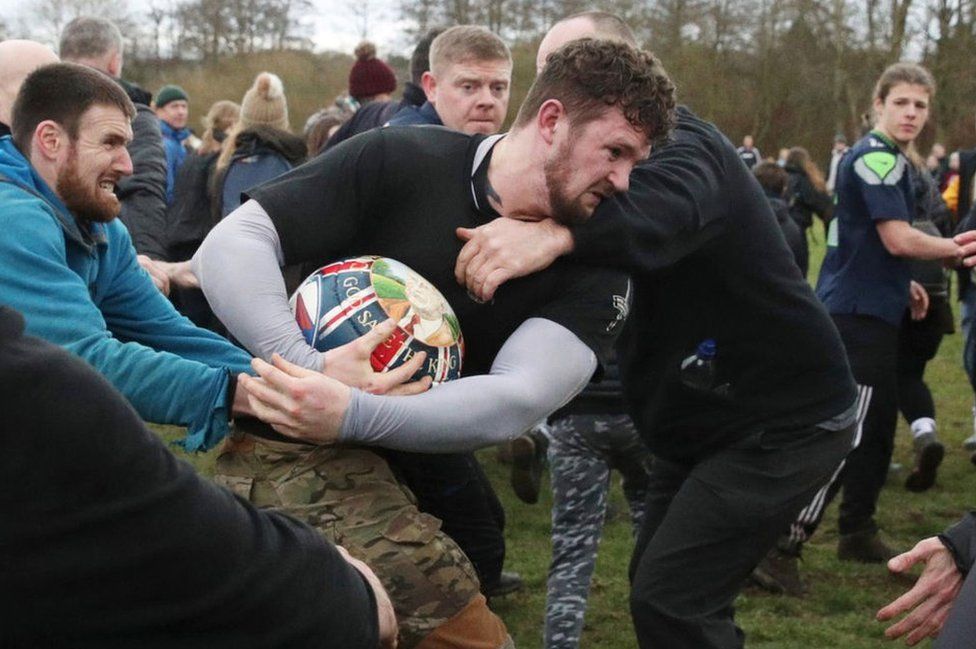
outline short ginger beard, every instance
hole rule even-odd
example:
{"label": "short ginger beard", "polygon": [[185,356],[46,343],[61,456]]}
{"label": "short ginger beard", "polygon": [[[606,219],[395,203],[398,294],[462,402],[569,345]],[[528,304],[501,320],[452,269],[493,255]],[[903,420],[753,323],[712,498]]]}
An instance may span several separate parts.
{"label": "short ginger beard", "polygon": [[[569,163],[573,146],[574,138],[570,137],[561,145],[555,156],[545,162],[544,167],[545,178],[548,194],[551,218],[558,223],[569,226],[578,225],[586,222],[593,212],[582,204],[582,194],[574,198],[566,195],[566,186],[572,169]],[[600,189],[606,195],[613,193],[614,188],[611,186]]]}
{"label": "short ginger beard", "polygon": [[97,182],[86,182],[80,175],[78,171],[78,153],[73,148],[65,166],[58,175],[56,183],[56,192],[73,215],[80,220],[91,222],[110,222],[120,214],[121,204],[113,194],[107,194],[98,187]]}

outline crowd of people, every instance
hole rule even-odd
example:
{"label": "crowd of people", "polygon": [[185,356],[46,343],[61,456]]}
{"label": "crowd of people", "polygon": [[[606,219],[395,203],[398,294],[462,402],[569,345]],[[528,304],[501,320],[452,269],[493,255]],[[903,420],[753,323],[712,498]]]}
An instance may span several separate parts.
{"label": "crowd of people", "polygon": [[[547,649],[578,648],[613,469],[620,471],[634,531],[630,608],[639,647],[742,648],[732,604],[749,580],[778,594],[804,595],[797,559],[838,493],[840,560],[886,564],[895,573],[923,562],[924,573],[907,593],[878,612],[892,638],[938,636],[939,647],[968,647],[974,632],[976,520],[973,516],[897,557],[874,522],[878,499],[891,465],[898,412],[908,422],[915,454],[904,488],[930,490],[945,454],[924,369],[953,327],[949,274],[958,276],[966,371],[976,393],[974,150],[949,155],[939,144],[924,158],[915,145],[937,95],[933,76],[918,64],[894,63],[878,79],[864,131],[851,147],[839,133],[824,172],[802,146],[765,159],[748,134],[739,146],[678,102],[664,66],[617,16],[590,10],[556,21],[538,46],[535,80],[506,132],[514,60],[506,42],[483,26],[435,28],[418,41],[400,99],[396,75],[369,41],[357,46],[346,94],[311,116],[299,135],[292,131],[283,79],[262,71],[244,94],[209,106],[199,138],[190,127],[191,96],[175,83],[151,93],[123,79],[123,39],[116,25],[104,18],[81,16],[64,27],[57,52],[33,41],[0,41],[0,397],[8,422],[0,549],[2,646],[181,646],[499,648],[516,646],[490,600],[527,587],[518,574],[505,570],[505,511],[473,451],[506,444],[517,497],[534,504],[547,465],[553,491],[552,550],[543,638]],[[386,373],[373,370],[370,355],[397,327],[392,318],[353,342],[321,352],[305,341],[288,298],[311,269],[362,253],[398,259],[430,281],[451,304],[465,336],[464,375],[441,385],[414,379],[424,355]],[[219,449],[212,479],[177,460],[142,422],[181,425],[187,452]],[[817,278],[808,278],[815,220],[822,221],[826,254]],[[976,462],[976,404],[973,433],[964,443]]]}

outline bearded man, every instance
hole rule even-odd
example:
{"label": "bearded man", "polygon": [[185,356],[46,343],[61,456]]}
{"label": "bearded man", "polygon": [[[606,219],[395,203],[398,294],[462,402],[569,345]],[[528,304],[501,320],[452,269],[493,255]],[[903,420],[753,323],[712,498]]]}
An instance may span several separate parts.
{"label": "bearded man", "polygon": [[[106,381],[91,375],[90,364],[120,390],[143,419],[189,425],[188,448],[210,445],[226,432],[229,413],[243,413],[233,373],[246,368],[250,356],[214,333],[198,328],[177,313],[138,264],[127,230],[116,218],[120,209],[114,186],[133,169],[127,150],[135,108],[121,87],[107,75],[77,64],[52,64],[38,68],[23,81],[12,110],[12,136],[0,138],[0,310],[0,379],[8,458],[31,467],[22,489],[0,502],[0,516],[4,521],[0,562],[19,566],[0,598],[31,601],[30,611],[0,617],[6,636],[15,646],[190,646],[205,636],[208,647],[238,646],[240,637],[259,638],[261,647],[387,647],[395,644],[396,625],[385,593],[368,567],[322,541],[311,529],[256,513],[170,457]],[[24,321],[7,305],[23,312],[27,332],[62,346],[88,362],[82,363],[24,334]]]}
{"label": "bearded man", "polygon": [[[651,141],[668,133],[673,116],[673,86],[654,57],[624,44],[590,40],[560,49],[532,86],[508,135],[470,135],[442,128],[392,127],[370,131],[330,149],[309,163],[248,192],[249,200],[212,230],[194,258],[194,268],[211,306],[235,337],[260,358],[280,354],[273,366],[256,359],[254,366],[264,379],[242,378],[257,414],[275,429],[252,428],[230,439],[216,462],[216,478],[260,506],[283,510],[316,526],[372,566],[389,591],[401,626],[401,647],[470,649],[513,646],[504,626],[487,608],[468,559],[433,517],[420,512],[393,476],[384,456],[359,444],[415,452],[415,463],[425,462],[424,455],[462,452],[515,437],[572,397],[594,374],[625,319],[629,283],[623,274],[565,263],[508,287],[491,304],[472,300],[453,277],[460,243],[453,238],[456,227],[471,227],[508,215],[539,220],[556,214],[568,221],[586,220],[604,198],[626,190],[631,168],[648,154]],[[414,396],[379,397],[329,379],[330,354],[308,346],[290,310],[281,265],[319,263],[365,253],[394,257],[431,282],[452,306],[465,338],[464,377]]]}
{"label": "bearded man", "polygon": [[115,194],[116,183],[133,172],[126,146],[132,137],[131,120],[136,111],[124,91],[106,75],[81,65],[62,63],[40,67],[25,79],[12,109],[12,136],[0,138],[0,227],[4,233],[0,246],[0,302],[24,313],[27,333],[62,346],[84,359],[119,389],[145,420],[189,427],[185,446],[192,450],[212,445],[226,434],[230,412],[243,412],[246,407],[236,388],[235,374],[249,368],[250,356],[221,337],[197,327],[177,313],[138,264],[128,231],[117,218],[121,205]]}

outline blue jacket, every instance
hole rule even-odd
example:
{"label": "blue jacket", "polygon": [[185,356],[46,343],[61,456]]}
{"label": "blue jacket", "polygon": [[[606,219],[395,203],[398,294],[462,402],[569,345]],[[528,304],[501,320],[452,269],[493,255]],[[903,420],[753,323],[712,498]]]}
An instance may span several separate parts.
{"label": "blue jacket", "polygon": [[188,427],[184,445],[189,451],[212,447],[228,430],[230,373],[250,371],[248,354],[214,333],[197,327],[177,312],[140,267],[127,230],[119,220],[82,226],[21,154],[8,136],[0,139],[0,233],[0,302],[24,313],[28,333],[65,347],[88,362],[124,394],[144,420]]}
{"label": "blue jacket", "polygon": [[189,128],[175,129],[163,120],[158,120],[165,150],[167,167],[166,190],[166,204],[170,206],[173,202],[173,193],[177,171],[185,160],[187,152],[184,142],[191,134]]}
{"label": "blue jacket", "polygon": [[420,106],[407,106],[400,110],[394,117],[390,119],[387,125],[391,126],[434,125],[443,125],[443,124],[435,108],[429,101]]}

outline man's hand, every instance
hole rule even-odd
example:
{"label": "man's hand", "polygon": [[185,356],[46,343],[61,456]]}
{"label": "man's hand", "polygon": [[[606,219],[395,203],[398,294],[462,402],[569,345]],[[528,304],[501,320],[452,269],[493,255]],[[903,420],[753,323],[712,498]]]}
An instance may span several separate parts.
{"label": "man's hand", "polygon": [[377,604],[377,608],[380,642],[380,648],[385,649],[395,649],[397,645],[398,628],[393,605],[388,595],[378,578],[366,563],[351,556],[346,549],[336,544],[336,549],[345,560],[362,574],[373,590]]}
{"label": "man's hand", "polygon": [[976,230],[969,230],[953,236],[953,240],[960,248],[954,259],[954,263],[955,267],[963,266],[964,267],[971,267],[976,266]]}
{"label": "man's hand", "polygon": [[165,271],[171,284],[183,288],[200,288],[199,282],[191,267],[191,260],[173,263],[156,261],[155,263]]}
{"label": "man's hand", "polygon": [[170,290],[170,279],[168,274],[165,269],[160,266],[161,262],[157,262],[144,255],[137,255],[137,262],[150,276],[154,284],[159,291],[165,295],[168,295]]}
{"label": "man's hand", "polygon": [[917,321],[924,319],[927,313],[930,302],[928,293],[923,286],[912,279],[910,282],[910,312],[912,320]]}
{"label": "man's hand", "polygon": [[882,621],[890,620],[904,613],[909,613],[902,620],[886,629],[885,634],[889,639],[895,639],[907,634],[906,645],[913,646],[927,637],[933,637],[938,634],[946,620],[962,584],[963,578],[956,565],[950,552],[936,536],[920,541],[911,551],[892,558],[888,563],[889,571],[896,573],[905,572],[918,562],[924,562],[925,568],[913,587],[897,599],[877,612],[877,620]]}
{"label": "man's hand", "polygon": [[407,395],[423,393],[431,386],[432,380],[428,375],[417,381],[406,383],[422,366],[427,356],[422,352],[417,354],[409,361],[401,366],[386,372],[377,372],[371,367],[370,358],[374,349],[385,342],[396,329],[398,323],[391,318],[379,324],[370,331],[354,341],[328,351],[323,354],[322,373],[345,384],[373,394]]}
{"label": "man's hand", "polygon": [[351,388],[334,379],[290,363],[275,354],[272,365],[258,358],[252,359],[252,366],[261,378],[240,374],[238,380],[238,388],[246,391],[251,409],[258,418],[269,424],[281,434],[314,444],[330,443],[337,440],[343,419],[351,398]]}
{"label": "man's hand", "polygon": [[456,278],[459,284],[466,286],[470,294],[483,301],[491,300],[498,286],[511,279],[537,272],[549,266],[555,259],[571,251],[573,247],[572,235],[567,228],[550,219],[539,221],[521,221],[511,218],[498,218],[474,229],[458,228],[456,232],[458,238],[466,242],[458,256],[455,269]]}

